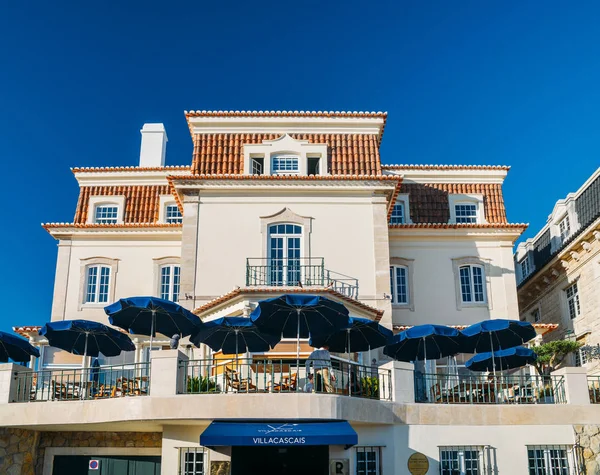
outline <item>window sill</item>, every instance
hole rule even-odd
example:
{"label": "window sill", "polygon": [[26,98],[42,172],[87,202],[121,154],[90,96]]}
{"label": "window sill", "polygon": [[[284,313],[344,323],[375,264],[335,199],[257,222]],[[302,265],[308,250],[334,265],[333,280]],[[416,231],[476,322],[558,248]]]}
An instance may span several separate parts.
{"label": "window sill", "polygon": [[467,308],[489,308],[488,302],[468,303],[461,302],[461,303],[458,308],[460,309]]}
{"label": "window sill", "polygon": [[102,309],[108,305],[109,305],[108,301],[107,303],[84,303],[79,305],[79,310],[86,309]]}
{"label": "window sill", "polygon": [[395,310],[405,310],[414,311],[414,305],[410,304],[404,304],[396,303],[392,303],[392,309]]}

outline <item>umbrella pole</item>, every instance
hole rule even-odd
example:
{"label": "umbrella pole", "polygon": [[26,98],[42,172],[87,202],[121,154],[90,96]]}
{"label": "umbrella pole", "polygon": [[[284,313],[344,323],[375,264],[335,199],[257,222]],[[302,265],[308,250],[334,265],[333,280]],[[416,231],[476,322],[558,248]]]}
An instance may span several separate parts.
{"label": "umbrella pole", "polygon": [[151,353],[153,346],[153,338],[155,323],[155,314],[156,316],[155,310],[152,310],[151,330],[150,335],[150,348],[149,359],[151,359]]}
{"label": "umbrella pole", "polygon": [[347,339],[348,359],[348,376],[349,396],[353,395],[352,394],[351,379],[351,360],[350,335],[350,329],[348,329],[347,332]]}
{"label": "umbrella pole", "polygon": [[240,381],[240,383],[242,379],[239,372],[239,356],[238,351],[239,353],[238,344],[238,332],[239,332],[236,328],[235,332],[236,340],[236,372]]}
{"label": "umbrella pole", "polygon": [[83,367],[82,375],[82,379],[80,385],[80,398],[84,399],[84,385],[87,381],[86,373],[87,373],[86,369],[87,365],[86,363],[87,357],[87,353],[88,341],[89,333],[87,332],[86,331],[85,336],[84,352],[82,365]]}

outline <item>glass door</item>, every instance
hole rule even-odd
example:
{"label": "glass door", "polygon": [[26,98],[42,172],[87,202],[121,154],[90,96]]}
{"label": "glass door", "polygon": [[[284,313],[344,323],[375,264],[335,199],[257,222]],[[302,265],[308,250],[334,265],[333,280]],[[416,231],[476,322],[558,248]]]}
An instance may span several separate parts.
{"label": "glass door", "polygon": [[269,278],[269,285],[279,286],[283,286],[287,285],[294,286],[301,282],[302,275],[301,256],[301,226],[289,224],[278,224],[269,226],[269,256],[268,260]]}

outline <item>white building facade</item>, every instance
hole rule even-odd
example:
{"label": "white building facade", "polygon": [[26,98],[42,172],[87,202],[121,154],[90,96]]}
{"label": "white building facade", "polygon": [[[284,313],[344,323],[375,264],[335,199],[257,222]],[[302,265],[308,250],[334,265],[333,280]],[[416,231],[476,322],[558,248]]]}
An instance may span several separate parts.
{"label": "white building facade", "polygon": [[[322,295],[344,304],[353,315],[376,320],[394,331],[424,323],[464,326],[486,319],[519,319],[512,245],[527,226],[508,222],[501,187],[509,169],[503,166],[383,165],[379,152],[387,117],[384,113],[328,112],[189,112],[185,114],[195,148],[190,165],[165,166],[167,135],[162,124],[144,124],[139,166],[72,169],[81,189],[73,223],[45,223],[44,228],[59,242],[51,321],[85,319],[108,323],[103,307],[123,297],[150,295],[176,301],[205,320],[226,316],[247,316],[261,299],[291,293]],[[387,361],[380,352],[353,356],[355,368],[367,368],[373,356],[378,367],[367,369],[378,385],[368,398],[355,395],[341,370],[335,394],[302,394],[303,374],[291,374],[289,359],[296,356],[296,342],[284,341],[266,355],[244,355],[244,380],[229,380],[231,360],[183,341],[179,350],[150,351],[147,336],[132,335],[137,351],[114,358],[100,358],[102,367],[144,368],[127,383],[107,384],[97,398],[84,391],[85,383],[66,383],[57,390],[57,378],[70,378],[65,371],[80,371],[81,358],[50,348],[31,326],[14,329],[43,348],[37,371],[5,364],[0,370],[0,417],[11,458],[0,459],[0,468],[21,473],[82,473],[97,462],[101,473],[149,473],[203,475],[215,473],[301,473],[374,475],[408,473],[475,474],[575,474],[595,462],[596,451],[583,460],[580,451],[600,422],[600,414],[589,400],[586,373],[568,368],[545,382],[552,396],[524,395],[524,383],[483,400],[457,379],[455,391],[447,380],[432,381],[423,392],[416,385],[413,365]],[[228,434],[245,431],[253,423],[269,427],[281,439],[318,430],[320,424],[346,424],[359,443],[342,444],[343,434],[332,433],[330,443],[291,442],[270,444],[209,441],[201,445],[203,436],[227,423]],[[195,390],[190,378],[209,374],[215,390]],[[166,347],[170,335],[158,336],[158,347]],[[27,441],[28,445],[12,450],[11,441]],[[555,329],[556,325],[537,325],[539,333]],[[305,358],[311,348],[303,341],[300,355]],[[424,368],[436,378],[436,363]],[[209,360],[212,366],[208,374],[202,365]],[[282,379],[287,370],[294,383]]]}

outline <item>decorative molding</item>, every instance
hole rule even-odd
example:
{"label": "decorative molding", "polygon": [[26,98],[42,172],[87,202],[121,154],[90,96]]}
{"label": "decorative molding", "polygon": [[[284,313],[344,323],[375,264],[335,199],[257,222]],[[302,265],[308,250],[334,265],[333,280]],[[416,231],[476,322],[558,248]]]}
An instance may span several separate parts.
{"label": "decorative molding", "polygon": [[448,194],[450,213],[449,223],[454,224],[456,223],[456,213],[455,206],[461,204],[475,204],[477,208],[477,224],[487,224],[487,221],[485,217],[484,196],[483,194]]}
{"label": "decorative molding", "polygon": [[109,196],[99,195],[89,196],[88,204],[87,219],[86,224],[99,224],[95,222],[95,210],[97,206],[104,205],[113,205],[117,206],[117,222],[114,224],[123,224],[123,219],[126,201],[126,197],[122,195],[113,195]]}
{"label": "decorative molding", "polygon": [[[117,274],[118,272],[118,266],[120,259],[96,256],[96,257],[80,258],[80,268],[79,291],[78,310],[89,308],[103,308],[109,303],[114,301]],[[86,286],[87,268],[94,265],[104,265],[110,267],[108,302],[102,303],[86,303],[85,298]]]}
{"label": "decorative molding", "polygon": [[596,240],[599,241],[600,241],[600,231],[593,231],[593,235]]}
{"label": "decorative molding", "polygon": [[544,276],[542,279],[542,280],[546,285],[550,285],[551,281],[548,277]]}
{"label": "decorative molding", "polygon": [[286,207],[278,212],[271,215],[263,216],[259,217],[261,224],[261,230],[263,246],[263,258],[267,258],[269,255],[269,234],[268,229],[270,225],[282,223],[287,223],[300,225],[302,227],[301,244],[302,253],[301,258],[306,258],[311,257],[310,240],[310,235],[312,232],[312,220],[315,218],[302,216],[301,216]]}
{"label": "decorative molding", "polygon": [[579,253],[575,251],[570,251],[570,253],[571,257],[577,261],[579,261],[581,257]]}
{"label": "decorative molding", "polygon": [[556,278],[557,276],[558,278],[560,274],[558,270],[554,269],[552,269],[551,274],[552,276]]}
{"label": "decorative molding", "polygon": [[591,252],[592,251],[592,247],[590,243],[586,241],[583,241],[582,244],[583,249],[587,252]]}
{"label": "decorative molding", "polygon": [[568,269],[569,266],[569,262],[563,259],[562,260],[561,258],[560,263],[564,269]]}

